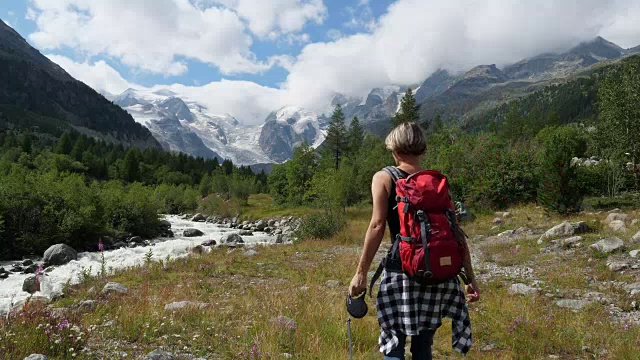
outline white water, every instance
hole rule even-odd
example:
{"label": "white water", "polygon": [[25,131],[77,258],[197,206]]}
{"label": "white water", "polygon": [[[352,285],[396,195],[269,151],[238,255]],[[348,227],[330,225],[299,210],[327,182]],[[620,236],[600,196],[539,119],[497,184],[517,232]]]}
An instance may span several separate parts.
{"label": "white water", "polygon": [[[145,260],[145,256],[151,248],[153,254],[152,260],[166,259],[168,255],[173,259],[188,256],[189,250],[207,240],[214,240],[218,242],[223,234],[237,232],[237,230],[224,228],[214,224],[193,222],[181,219],[176,216],[167,216],[164,218],[171,223],[175,238],[163,238],[155,239],[152,246],[119,249],[93,253],[87,252],[78,254],[78,260],[59,267],[55,267],[52,271],[41,277],[41,291],[34,294],[51,298],[54,294],[60,294],[66,283],[69,279],[72,285],[79,283],[82,276],[82,271],[91,268],[91,274],[96,275],[100,271],[102,254],[104,254],[107,270],[112,268],[116,270],[143,264]],[[28,297],[28,293],[22,291],[23,282],[31,274],[12,273],[8,278],[0,281],[0,313],[6,313],[13,304]],[[246,245],[273,243],[273,237],[265,233],[256,232],[254,236],[242,236]],[[201,230],[205,235],[198,237],[186,238],[181,235],[186,228],[195,228]],[[18,261],[0,263],[0,267],[10,270],[11,264]]]}

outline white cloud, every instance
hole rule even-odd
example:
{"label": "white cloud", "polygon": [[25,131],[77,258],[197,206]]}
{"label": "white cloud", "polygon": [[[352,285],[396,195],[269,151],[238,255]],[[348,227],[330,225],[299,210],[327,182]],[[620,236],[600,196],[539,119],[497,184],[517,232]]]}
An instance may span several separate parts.
{"label": "white cloud", "polygon": [[48,58],[59,65],[73,77],[83,82],[97,91],[103,93],[118,94],[129,88],[139,88],[140,86],[129,82],[122,77],[119,72],[114,69],[103,60],[98,61],[92,64],[86,62],[82,63],[78,63],[67,57],[59,55],[47,55]]}
{"label": "white cloud", "polygon": [[199,8],[187,0],[156,0],[152,2],[144,0],[32,0],[26,18],[34,19],[38,30],[29,37],[38,48],[49,50],[69,47],[89,57],[105,55],[119,59],[123,64],[146,71],[178,76],[188,71],[183,58],[193,59],[218,66],[222,73],[255,73],[269,69],[268,63],[258,61],[250,50],[253,41],[243,22],[233,10],[219,7]]}
{"label": "white cloud", "polygon": [[[201,85],[194,81],[194,87],[181,84],[163,85],[157,85],[149,88],[129,82],[122,77],[119,72],[102,60],[92,63],[79,63],[60,55],[47,55],[50,59],[67,71],[70,75],[102,93],[106,92],[117,95],[129,88],[148,90],[168,89],[178,94],[188,100],[192,100],[206,106],[213,113],[223,115],[228,113],[234,116],[243,123],[261,123],[271,111],[285,105],[285,100],[283,90],[262,86],[250,81],[239,81],[223,80]],[[278,58],[270,61],[284,62],[288,59]]]}
{"label": "white cloud", "polygon": [[311,21],[321,24],[327,15],[327,9],[322,0],[215,0],[217,3],[222,4],[236,11],[242,18],[246,20],[251,31],[259,37],[273,37],[281,34],[296,33],[301,31],[307,22]]}
{"label": "white cloud", "polygon": [[629,37],[628,43],[640,43],[640,22],[636,22],[639,14],[628,10],[639,6],[625,0],[606,2],[595,0],[574,1],[550,0],[515,1],[505,0],[442,0],[438,1],[400,0],[389,7],[388,12],[377,21],[372,31],[340,38],[332,42],[308,44],[302,51],[290,72],[285,85],[290,103],[318,108],[322,107],[334,92],[364,96],[371,88],[392,84],[413,84],[422,81],[440,66],[461,71],[480,64],[507,64],[548,51],[563,50],[608,31],[613,42]]}

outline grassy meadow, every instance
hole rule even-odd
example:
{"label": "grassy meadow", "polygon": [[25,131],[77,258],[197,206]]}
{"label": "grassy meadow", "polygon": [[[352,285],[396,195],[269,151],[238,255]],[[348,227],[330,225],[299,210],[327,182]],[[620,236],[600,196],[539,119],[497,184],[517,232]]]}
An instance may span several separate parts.
{"label": "grassy meadow", "polygon": [[[21,359],[32,353],[43,353],[54,359],[136,359],[157,348],[172,352],[179,358],[200,357],[208,359],[347,359],[349,353],[344,302],[347,287],[355,270],[369,218],[368,208],[350,208],[345,212],[349,226],[330,240],[310,240],[288,245],[255,248],[256,254],[251,255],[241,248],[231,249],[220,247],[207,254],[197,254],[185,259],[169,259],[111,274],[105,278],[87,277],[82,285],[69,287],[66,297],[49,306],[56,310],[27,306],[23,312],[0,321],[0,359]],[[524,226],[539,234],[564,219],[546,216],[540,208],[525,206],[511,209],[502,226],[492,225],[494,214],[482,214],[464,227],[472,239],[471,245],[481,287],[481,301],[470,305],[474,343],[468,359],[640,359],[640,327],[634,323],[614,321],[607,305],[593,303],[578,312],[554,305],[556,298],[572,298],[588,292],[600,292],[623,310],[630,310],[633,299],[615,283],[638,281],[639,270],[612,272],[606,267],[607,257],[591,253],[589,244],[612,234],[599,225],[607,213],[576,215],[573,220],[587,220],[597,231],[584,236],[585,246],[569,251],[540,252],[550,244],[537,245],[538,235],[519,240],[495,237],[499,232]],[[381,359],[377,346],[378,330],[374,299],[367,298],[370,312],[364,319],[352,321],[354,359]],[[314,209],[271,209],[269,197],[251,197],[242,215],[252,219],[284,215],[305,215]],[[451,328],[448,319],[436,334],[434,342],[434,359],[461,359],[451,348]],[[508,290],[512,283],[538,284],[541,293],[526,296],[510,294]],[[129,288],[128,294],[101,296],[99,291],[107,281],[120,282]],[[207,304],[166,312],[163,306],[180,300]],[[79,302],[90,299],[98,301],[94,310],[75,310]],[[640,228],[631,225],[625,241]],[[388,242],[386,238],[378,255],[383,256]],[[628,212],[631,218],[640,216],[639,212]]]}

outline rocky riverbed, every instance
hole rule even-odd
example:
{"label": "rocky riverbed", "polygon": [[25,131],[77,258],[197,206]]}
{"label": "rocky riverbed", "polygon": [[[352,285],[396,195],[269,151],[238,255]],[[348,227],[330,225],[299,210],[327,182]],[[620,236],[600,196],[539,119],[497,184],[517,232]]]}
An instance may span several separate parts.
{"label": "rocky riverbed", "polygon": [[97,275],[102,270],[104,256],[104,266],[109,272],[143,264],[148,259],[155,261],[162,259],[184,257],[193,252],[208,252],[213,247],[220,246],[241,247],[250,247],[291,242],[292,238],[291,234],[298,222],[293,218],[277,219],[239,222],[235,219],[227,219],[197,215],[169,215],[164,217],[172,229],[166,233],[174,236],[146,240],[133,236],[125,241],[117,241],[106,246],[106,250],[99,252],[83,252],[69,255],[75,260],[65,261],[63,265],[53,265],[46,267],[44,259],[17,260],[0,263],[0,313],[6,313],[16,304],[26,299],[35,288],[34,283],[35,278],[33,274],[43,268],[42,275],[38,275],[40,291],[35,291],[34,295],[51,300],[61,296],[66,285],[79,283],[85,274]]}

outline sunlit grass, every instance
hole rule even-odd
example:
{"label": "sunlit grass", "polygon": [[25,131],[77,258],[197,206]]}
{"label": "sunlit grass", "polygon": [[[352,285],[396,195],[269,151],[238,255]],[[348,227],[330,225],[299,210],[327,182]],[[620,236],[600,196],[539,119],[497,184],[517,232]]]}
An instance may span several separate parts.
{"label": "sunlit grass", "polygon": [[[244,249],[217,248],[212,253],[134,268],[110,275],[108,280],[119,282],[129,287],[129,294],[104,297],[97,295],[107,279],[93,278],[71,290],[71,295],[53,305],[69,307],[81,300],[94,299],[99,302],[95,311],[77,313],[69,319],[87,332],[83,342],[93,353],[76,352],[76,358],[112,358],[116,352],[128,354],[128,358],[136,358],[158,347],[177,353],[186,353],[211,359],[282,359],[285,353],[296,359],[344,359],[349,357],[344,299],[347,287],[355,269],[370,215],[366,207],[348,208],[344,214],[350,224],[332,239],[306,241],[284,246],[257,247],[255,256],[246,256]],[[595,256],[586,247],[608,233],[606,229],[598,228],[602,233],[585,234],[584,246],[571,252],[559,248],[551,253],[542,253],[536,240],[499,240],[489,237],[471,244],[484,253],[483,259],[504,267],[525,266],[533,268],[533,275],[543,289],[542,293],[525,296],[509,294],[508,289],[514,280],[495,277],[481,285],[482,301],[470,306],[474,339],[474,344],[468,359],[539,359],[554,355],[562,359],[640,359],[640,328],[636,325],[615,323],[604,306],[595,303],[578,312],[555,306],[556,295],[601,291],[627,310],[633,299],[617,286],[597,286],[614,281],[632,281],[638,276],[630,271],[623,274],[608,271],[605,259]],[[48,339],[37,325],[47,321],[45,314],[39,314],[23,325],[20,320],[0,321],[0,359],[21,359],[32,353],[45,353],[56,359],[66,358],[67,354],[47,349]],[[565,219],[548,215],[532,205],[512,209],[504,225],[492,231],[494,214],[484,214],[464,227],[470,236],[492,234],[524,226],[541,232]],[[375,313],[375,298],[366,298],[371,311],[363,320],[352,320],[354,359],[381,359],[377,346],[379,330]],[[250,198],[250,216],[272,216],[307,213],[314,209],[298,209],[291,211],[269,207],[269,197]],[[434,351],[438,359],[461,358],[451,348],[450,322],[446,320],[434,339]],[[164,311],[164,305],[176,301],[190,301],[209,304],[203,308],[188,308],[174,312]],[[570,220],[604,220],[606,213],[576,216]],[[330,287],[329,280],[338,281],[338,287]],[[112,320],[112,326],[102,326]]]}

